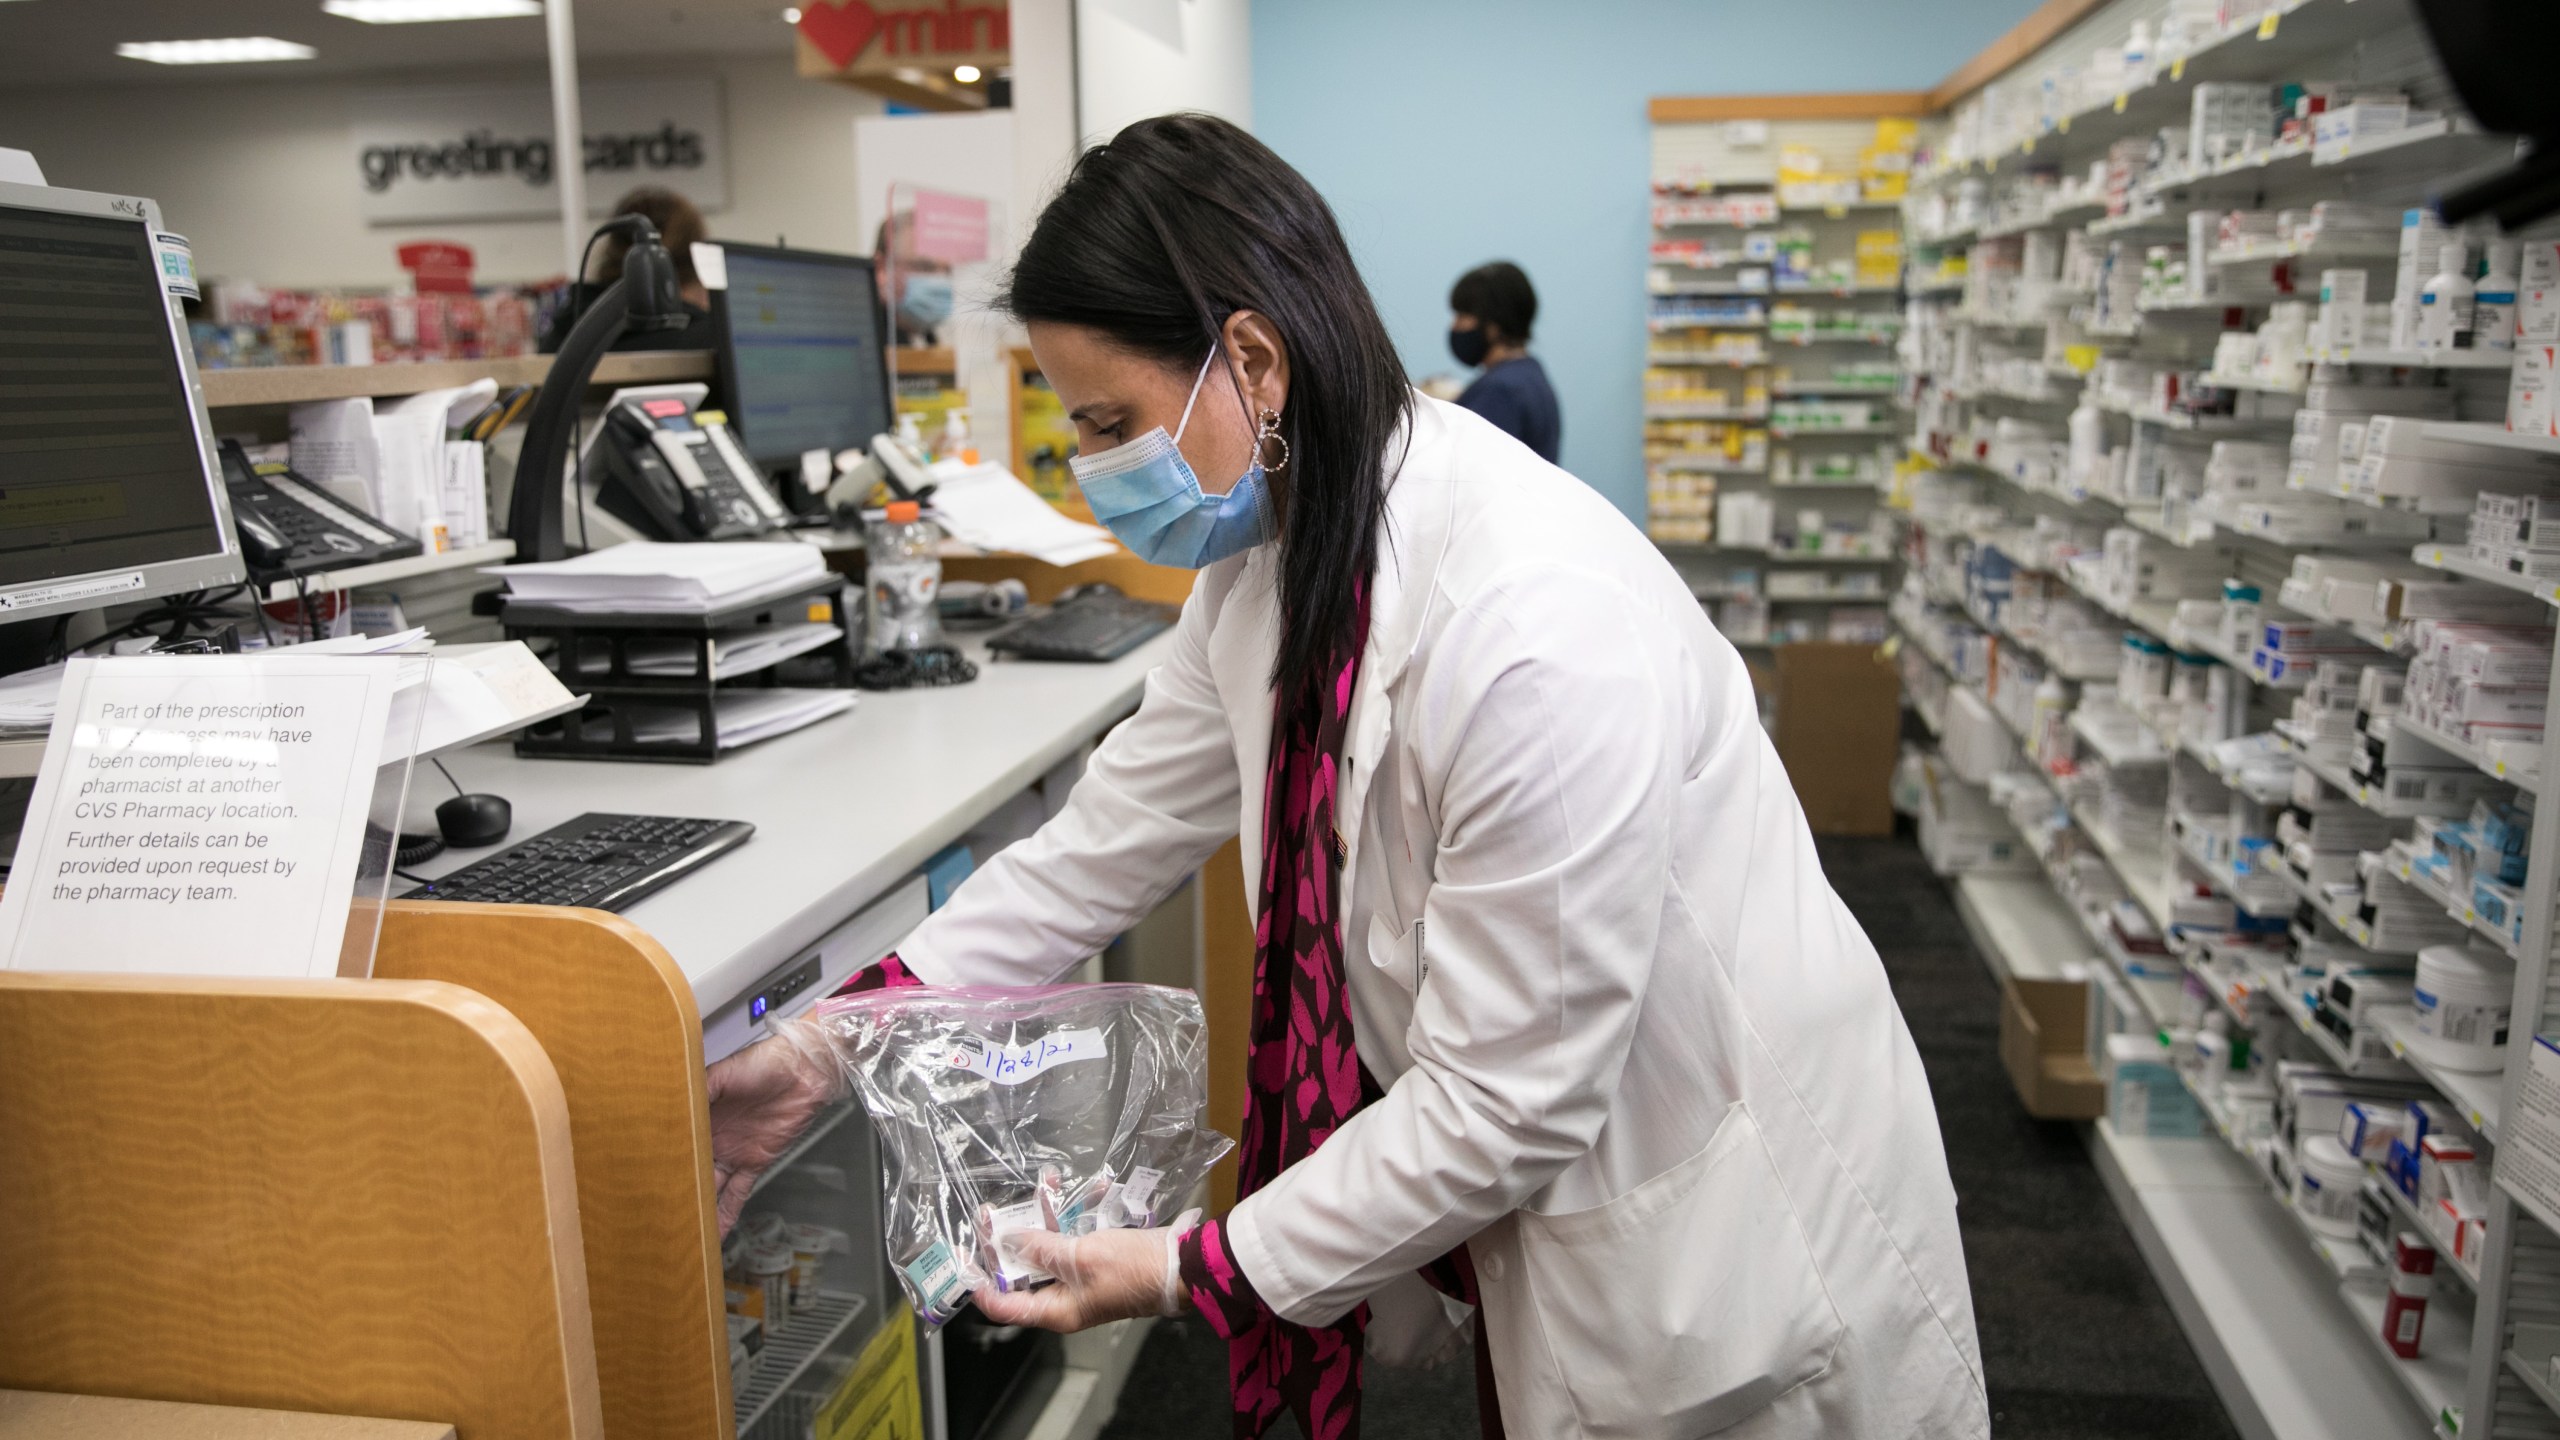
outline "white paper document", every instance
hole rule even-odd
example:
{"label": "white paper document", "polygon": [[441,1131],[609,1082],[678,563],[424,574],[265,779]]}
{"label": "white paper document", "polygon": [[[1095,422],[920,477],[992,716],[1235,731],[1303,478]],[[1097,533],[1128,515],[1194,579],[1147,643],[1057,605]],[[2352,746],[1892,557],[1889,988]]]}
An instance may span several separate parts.
{"label": "white paper document", "polygon": [[1106,529],[1068,519],[1001,465],[986,463],[975,465],[936,465],[931,471],[937,487],[930,500],[934,519],[953,537],[985,550],[1021,553],[1053,565],[1066,566],[1112,554],[1117,548]]}
{"label": "white paper document", "polygon": [[355,655],[142,657],[71,661],[62,682],[60,705],[0,910],[0,966],[122,973],[325,977],[338,973],[374,785],[402,662]]}
{"label": "white paper document", "polygon": [[[841,626],[820,622],[802,623],[712,637],[712,679],[719,680],[752,673],[821,647],[843,636]],[[629,670],[637,674],[662,677],[683,677],[695,674],[695,647],[689,639],[671,638],[626,641],[625,656]]]}
{"label": "white paper document", "polygon": [[377,409],[373,422],[377,468],[372,483],[372,513],[394,529],[416,537],[431,555],[449,548],[442,512],[445,467],[441,412],[384,408]]}
{"label": "white paper document", "polygon": [[634,541],[563,561],[489,567],[485,572],[506,579],[511,597],[536,603],[608,613],[703,613],[727,604],[782,594],[825,574],[824,554],[812,546],[795,543],[674,543]]}
{"label": "white paper document", "polygon": [[43,732],[49,730],[55,714],[65,665],[58,663],[0,677],[0,732]]}
{"label": "white paper document", "polygon": [[[552,671],[520,641],[439,647],[412,754],[424,756],[504,735],[578,707],[584,700],[561,684]],[[385,764],[402,758],[400,745],[394,743],[384,757]]]}
{"label": "white paper document", "polygon": [[[784,734],[854,708],[856,691],[776,688],[720,692],[714,701],[718,748],[729,749]],[[646,742],[692,742],[699,734],[696,714],[688,709],[655,714],[633,723],[634,739]]]}
{"label": "white paper document", "polygon": [[[66,664],[58,663],[0,677],[0,734],[50,731],[57,710]],[[424,627],[416,627],[376,638],[360,634],[273,648],[263,653],[342,654],[381,654],[430,648]]]}
{"label": "white paper document", "polygon": [[289,411],[289,467],[345,503],[392,524],[395,529],[406,528],[378,505],[374,479],[379,469],[372,400],[366,396],[298,404]]}

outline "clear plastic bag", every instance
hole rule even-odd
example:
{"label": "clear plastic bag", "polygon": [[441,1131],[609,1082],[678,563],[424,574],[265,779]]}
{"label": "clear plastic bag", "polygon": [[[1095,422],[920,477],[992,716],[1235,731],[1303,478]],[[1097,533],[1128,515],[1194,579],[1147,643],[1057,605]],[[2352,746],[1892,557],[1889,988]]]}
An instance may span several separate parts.
{"label": "clear plastic bag", "polygon": [[825,1040],[882,1137],[885,1241],[892,1267],[920,1315],[937,1326],[955,1315],[980,1284],[1018,1290],[1050,1279],[1002,1244],[1013,1232],[1041,1228],[1070,1234],[1164,1223],[1233,1144],[1206,1126],[1206,1034],[1200,1000],[1192,992],[1132,983],[1017,988],[939,987],[884,990],[823,1002],[790,1026]]}

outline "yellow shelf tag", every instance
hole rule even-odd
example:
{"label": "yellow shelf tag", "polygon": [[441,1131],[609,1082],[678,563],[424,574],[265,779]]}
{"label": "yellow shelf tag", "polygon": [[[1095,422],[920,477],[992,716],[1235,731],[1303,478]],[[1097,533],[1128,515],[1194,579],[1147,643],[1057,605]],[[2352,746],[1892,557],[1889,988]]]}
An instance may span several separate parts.
{"label": "yellow shelf tag", "polygon": [[2255,34],[2260,41],[2272,39],[2278,32],[2280,12],[2270,12],[2262,17]]}
{"label": "yellow shelf tag", "polygon": [[819,1406],[808,1431],[819,1440],[908,1440],[922,1433],[920,1387],[912,1311],[902,1304],[894,1307],[830,1395]]}
{"label": "yellow shelf tag", "polygon": [[2186,64],[2186,57],[2181,56],[2173,60],[2170,71],[2170,77],[2173,82],[2182,80]]}
{"label": "yellow shelf tag", "polygon": [[2071,119],[2067,115],[2060,118],[2058,126],[2059,133],[2068,134],[2071,127]]}
{"label": "yellow shelf tag", "polygon": [[2114,98],[2113,109],[2116,114],[2126,113],[2129,98],[2127,92],[2118,92]]}

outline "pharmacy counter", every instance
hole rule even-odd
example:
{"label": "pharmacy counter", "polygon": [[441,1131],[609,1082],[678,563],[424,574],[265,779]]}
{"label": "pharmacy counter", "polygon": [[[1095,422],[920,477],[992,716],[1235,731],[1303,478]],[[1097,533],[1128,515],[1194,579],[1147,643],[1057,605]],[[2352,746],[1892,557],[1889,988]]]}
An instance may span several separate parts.
{"label": "pharmacy counter", "polygon": [[[745,1002],[791,972],[850,921],[875,905],[890,944],[922,914],[918,867],[1134,710],[1149,671],[1171,651],[1170,633],[1107,665],[990,662],[975,641],[963,645],[981,665],[976,682],[951,688],[863,694],[853,712],[738,750],[709,766],[521,758],[502,742],[448,755],[454,776],[467,790],[497,793],[513,804],[512,843],[589,811],[742,820],[757,826],[751,841],[632,906],[624,915],[663,944],[692,983],[712,1059],[745,1041]],[[444,797],[442,777],[423,772],[413,779],[412,823]],[[452,851],[413,870],[432,879],[491,851]]]}

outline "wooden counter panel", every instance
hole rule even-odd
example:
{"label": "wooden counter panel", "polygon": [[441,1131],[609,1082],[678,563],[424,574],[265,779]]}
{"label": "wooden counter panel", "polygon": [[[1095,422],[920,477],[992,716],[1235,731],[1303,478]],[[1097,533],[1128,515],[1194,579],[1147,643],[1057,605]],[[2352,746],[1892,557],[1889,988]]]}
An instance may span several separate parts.
{"label": "wooden counter panel", "polygon": [[595,1440],[602,1435],[566,1103],[551,1064],[529,1031],[489,999],[443,984],[72,975],[0,972],[0,1297],[0,1386],[454,1423],[465,1440]]}

